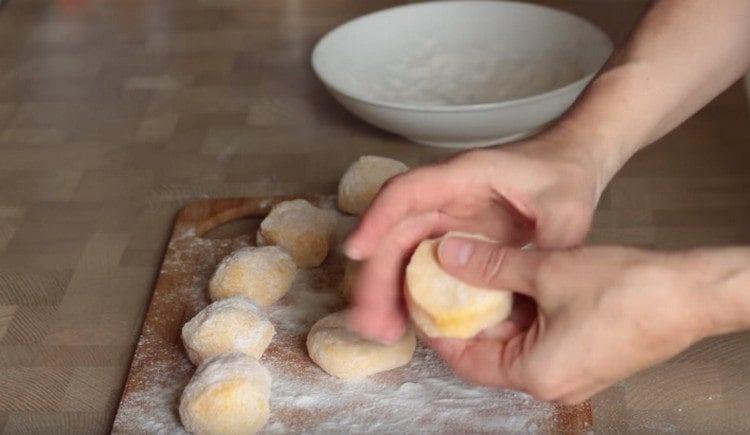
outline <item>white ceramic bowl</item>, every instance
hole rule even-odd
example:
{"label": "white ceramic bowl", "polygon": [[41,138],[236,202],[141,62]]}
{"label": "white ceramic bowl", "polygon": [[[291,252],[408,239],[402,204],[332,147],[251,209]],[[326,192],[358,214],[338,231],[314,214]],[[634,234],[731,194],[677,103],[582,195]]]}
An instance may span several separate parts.
{"label": "white ceramic bowl", "polygon": [[447,1],[411,4],[371,13],[339,26],[321,39],[312,53],[312,65],[317,75],[337,100],[352,112],[369,123],[421,143],[444,147],[465,148],[500,143],[521,137],[555,119],[566,110],[605,61],[612,49],[612,42],[599,28],[576,16],[550,8],[514,2],[476,1]]}

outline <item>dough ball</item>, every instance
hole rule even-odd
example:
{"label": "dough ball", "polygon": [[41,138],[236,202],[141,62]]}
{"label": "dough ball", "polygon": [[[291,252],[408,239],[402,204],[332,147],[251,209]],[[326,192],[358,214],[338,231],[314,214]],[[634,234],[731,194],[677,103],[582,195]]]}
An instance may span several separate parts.
{"label": "dough ball", "polygon": [[347,302],[351,302],[353,294],[352,294],[354,286],[356,282],[362,263],[358,261],[351,260],[347,260],[345,268],[344,276],[342,282],[341,289],[342,295]]}
{"label": "dough ball", "polygon": [[[512,292],[508,292],[474,287],[464,283],[446,272],[440,267],[437,255],[437,250],[440,239],[430,239],[422,242],[413,254],[406,270],[406,299],[411,318],[416,326],[430,337],[470,338],[481,331],[502,321],[510,314],[512,303]],[[487,239],[480,236],[473,236],[482,239]]]}
{"label": "dough ball", "polygon": [[392,177],[409,169],[405,164],[397,160],[376,156],[362,156],[349,167],[340,180],[338,188],[338,206],[340,210],[352,214],[358,215],[363,213],[367,208],[385,182]]}
{"label": "dough ball", "polygon": [[186,430],[196,434],[228,434],[255,433],[267,423],[269,416],[269,400],[271,382],[271,378],[267,370],[253,358],[240,353],[231,353],[221,355],[208,360],[197,369],[193,377],[183,392],[179,408],[180,418]]}
{"label": "dough ball", "polygon": [[269,320],[267,315],[255,304],[248,299],[239,296],[235,296],[212,303],[197,314],[182,327],[182,338],[190,360],[197,366],[207,359],[223,353],[239,352],[250,356],[258,360],[270,343],[276,329]]}
{"label": "dough ball", "polygon": [[283,249],[277,246],[267,246],[265,247],[248,247],[239,249],[223,260],[218,266],[209,284],[209,297],[214,301],[234,296],[243,296],[258,304],[265,306],[272,304],[286,294],[290,288],[298,268],[291,256]]}
{"label": "dough ball", "polygon": [[276,205],[261,223],[257,239],[258,245],[277,245],[289,252],[299,267],[310,268],[319,266],[327,257],[330,245],[334,234],[336,219],[334,212],[316,207],[304,200],[285,201]]}
{"label": "dough ball", "polygon": [[391,344],[383,344],[365,339],[348,330],[345,325],[346,311],[341,311],[329,315],[321,319],[312,326],[307,338],[307,347],[311,359],[325,371],[334,376],[344,379],[360,378],[399,367],[409,363],[415,350],[416,342],[414,331],[410,328],[398,342]]}

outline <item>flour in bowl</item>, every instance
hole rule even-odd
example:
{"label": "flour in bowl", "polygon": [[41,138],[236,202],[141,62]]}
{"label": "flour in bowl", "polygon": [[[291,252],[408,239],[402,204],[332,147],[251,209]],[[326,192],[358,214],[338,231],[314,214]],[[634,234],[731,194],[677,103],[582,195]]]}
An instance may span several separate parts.
{"label": "flour in bowl", "polygon": [[558,56],[521,58],[501,55],[487,47],[465,47],[450,49],[431,47],[415,55],[405,56],[366,74],[349,77],[349,85],[360,94],[377,101],[425,105],[458,105],[491,103],[526,97],[550,91],[574,82],[584,76],[581,68],[569,59],[563,59]]}

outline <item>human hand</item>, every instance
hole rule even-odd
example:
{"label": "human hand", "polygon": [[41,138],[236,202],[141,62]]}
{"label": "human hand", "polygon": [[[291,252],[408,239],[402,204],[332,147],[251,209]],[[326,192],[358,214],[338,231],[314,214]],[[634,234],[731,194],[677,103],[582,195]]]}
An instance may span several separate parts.
{"label": "human hand", "polygon": [[534,300],[537,308],[527,303],[518,304],[510,320],[499,324],[492,336],[482,334],[470,340],[446,339],[427,339],[429,343],[459,376],[476,383],[525,391],[540,399],[572,403],[580,402],[608,386],[648,366],[668,359],[701,338],[704,327],[705,290],[691,274],[685,255],[660,253],[621,247],[585,247],[568,250],[521,250],[461,237],[450,237],[442,241],[437,253],[442,267],[449,273],[470,284],[486,288],[511,289]]}
{"label": "human hand", "polygon": [[349,326],[366,336],[383,341],[393,341],[403,334],[407,319],[402,299],[402,285],[404,265],[412,251],[421,240],[455,230],[484,234],[506,245],[518,246],[531,242],[542,248],[575,246],[583,241],[589,229],[594,209],[604,186],[597,163],[582,153],[574,152],[573,147],[579,139],[558,132],[502,148],[471,151],[437,165],[417,168],[394,178],[385,185],[347,242],[347,255],[356,260],[366,260],[356,282]]}

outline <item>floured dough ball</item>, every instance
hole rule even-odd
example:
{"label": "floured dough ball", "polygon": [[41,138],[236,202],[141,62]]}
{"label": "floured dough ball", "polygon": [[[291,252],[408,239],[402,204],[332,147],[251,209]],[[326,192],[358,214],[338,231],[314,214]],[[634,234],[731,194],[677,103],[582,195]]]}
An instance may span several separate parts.
{"label": "floured dough ball", "polygon": [[297,267],[292,257],[283,249],[277,246],[268,246],[264,247],[248,247],[239,249],[223,260],[218,266],[209,284],[209,295],[213,301],[234,296],[243,296],[258,304],[265,306],[272,304],[286,294],[290,288],[297,271]]}
{"label": "floured dough ball", "polygon": [[239,352],[221,355],[208,360],[197,369],[193,377],[183,392],[179,408],[180,418],[186,430],[196,434],[234,434],[255,433],[267,423],[269,416],[269,400],[271,382],[271,378],[267,370],[255,359]]}
{"label": "floured dough ball", "polygon": [[207,359],[222,353],[241,352],[258,360],[270,343],[276,330],[264,312],[255,304],[248,299],[240,296],[236,296],[215,302],[203,309],[184,325],[182,331],[182,338],[190,360],[197,366]]}
{"label": "floured dough ball", "polygon": [[360,378],[399,367],[408,363],[411,359],[415,350],[416,342],[414,331],[410,328],[398,342],[391,344],[384,344],[362,338],[355,333],[348,330],[345,325],[346,311],[341,311],[329,315],[321,319],[312,326],[307,338],[307,347],[311,359],[325,371],[334,376],[344,379]]}
{"label": "floured dough ball", "polygon": [[257,237],[258,245],[277,245],[289,252],[299,267],[310,268],[319,266],[328,255],[329,247],[333,238],[336,221],[335,212],[315,207],[307,201],[300,199],[299,200],[285,201],[274,206],[270,212],[262,222]]}
{"label": "floured dough ball", "polygon": [[358,215],[363,213],[370,204],[384,183],[392,177],[409,169],[405,164],[397,160],[376,156],[362,156],[349,167],[340,180],[338,188],[338,206],[340,210],[352,214]]}
{"label": "floured dough ball", "polygon": [[[406,270],[406,299],[411,318],[416,326],[430,337],[471,338],[481,331],[502,321],[509,315],[512,305],[512,292],[474,287],[464,283],[446,272],[440,267],[437,252],[440,238],[422,241],[413,254]],[[487,239],[480,236],[472,236],[483,239]]]}
{"label": "floured dough ball", "polygon": [[353,294],[352,294],[362,263],[358,261],[351,260],[347,260],[345,268],[344,276],[342,282],[341,289],[342,295],[346,301],[351,302]]}

